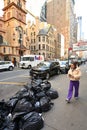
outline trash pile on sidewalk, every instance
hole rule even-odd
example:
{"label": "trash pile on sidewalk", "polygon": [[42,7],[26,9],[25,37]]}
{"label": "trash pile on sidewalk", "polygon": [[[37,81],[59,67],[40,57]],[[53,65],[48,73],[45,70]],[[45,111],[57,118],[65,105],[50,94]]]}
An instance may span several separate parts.
{"label": "trash pile on sidewalk", "polygon": [[44,127],[44,120],[42,114],[44,112],[46,112],[50,110],[54,104],[51,100],[59,97],[58,92],[52,88],[51,87],[51,83],[49,81],[45,80],[40,80],[42,79],[34,80],[34,78],[31,82],[31,84],[28,84],[25,86],[20,90],[13,96],[8,100],[6,101],[4,100],[0,101],[0,130],[39,130]]}

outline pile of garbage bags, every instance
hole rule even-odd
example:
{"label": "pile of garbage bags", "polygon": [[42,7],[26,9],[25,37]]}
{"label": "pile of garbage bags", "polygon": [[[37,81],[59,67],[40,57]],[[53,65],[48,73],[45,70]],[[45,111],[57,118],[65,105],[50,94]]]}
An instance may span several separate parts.
{"label": "pile of garbage bags", "polygon": [[26,85],[8,100],[6,102],[4,99],[0,101],[0,130],[39,130],[43,128],[44,126],[44,120],[42,114],[44,112],[46,112],[50,110],[54,104],[52,101],[52,99],[55,99],[59,97],[59,96],[58,92],[51,87],[51,83],[49,81],[45,80],[38,79],[38,80],[33,79],[32,81],[31,79],[31,83]]}

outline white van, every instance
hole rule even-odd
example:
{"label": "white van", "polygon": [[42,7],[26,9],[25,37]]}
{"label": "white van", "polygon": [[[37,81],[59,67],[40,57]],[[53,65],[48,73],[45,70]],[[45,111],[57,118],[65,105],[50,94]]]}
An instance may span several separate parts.
{"label": "white van", "polygon": [[20,67],[23,68],[29,68],[29,69],[34,66],[35,66],[41,62],[44,61],[44,56],[42,55],[25,55],[21,57],[21,62],[19,64]]}

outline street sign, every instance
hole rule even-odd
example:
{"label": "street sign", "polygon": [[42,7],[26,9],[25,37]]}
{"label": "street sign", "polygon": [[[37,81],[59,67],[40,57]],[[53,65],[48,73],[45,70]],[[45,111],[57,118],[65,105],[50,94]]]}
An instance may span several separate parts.
{"label": "street sign", "polygon": [[73,45],[73,51],[86,51],[87,49],[87,45],[83,46],[79,46]]}
{"label": "street sign", "polygon": [[87,42],[79,42],[75,44],[73,44],[73,51],[86,51],[87,49]]}

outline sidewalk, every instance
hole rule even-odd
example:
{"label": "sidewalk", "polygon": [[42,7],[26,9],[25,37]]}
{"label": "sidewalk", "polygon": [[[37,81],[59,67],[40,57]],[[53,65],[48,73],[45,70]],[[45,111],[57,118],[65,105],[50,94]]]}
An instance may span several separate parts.
{"label": "sidewalk", "polygon": [[65,101],[66,95],[67,95],[69,80],[68,80],[66,75],[61,75],[54,80],[51,81],[52,85],[52,87],[58,90],[59,94],[59,98],[53,101],[54,103],[54,107],[48,112],[44,114],[45,124],[45,128],[44,126],[43,130],[86,130],[87,128],[87,81],[86,83],[87,79],[87,65],[83,65],[81,66],[82,74],[80,86],[80,97],[78,101],[73,98],[70,104],[67,104]]}

